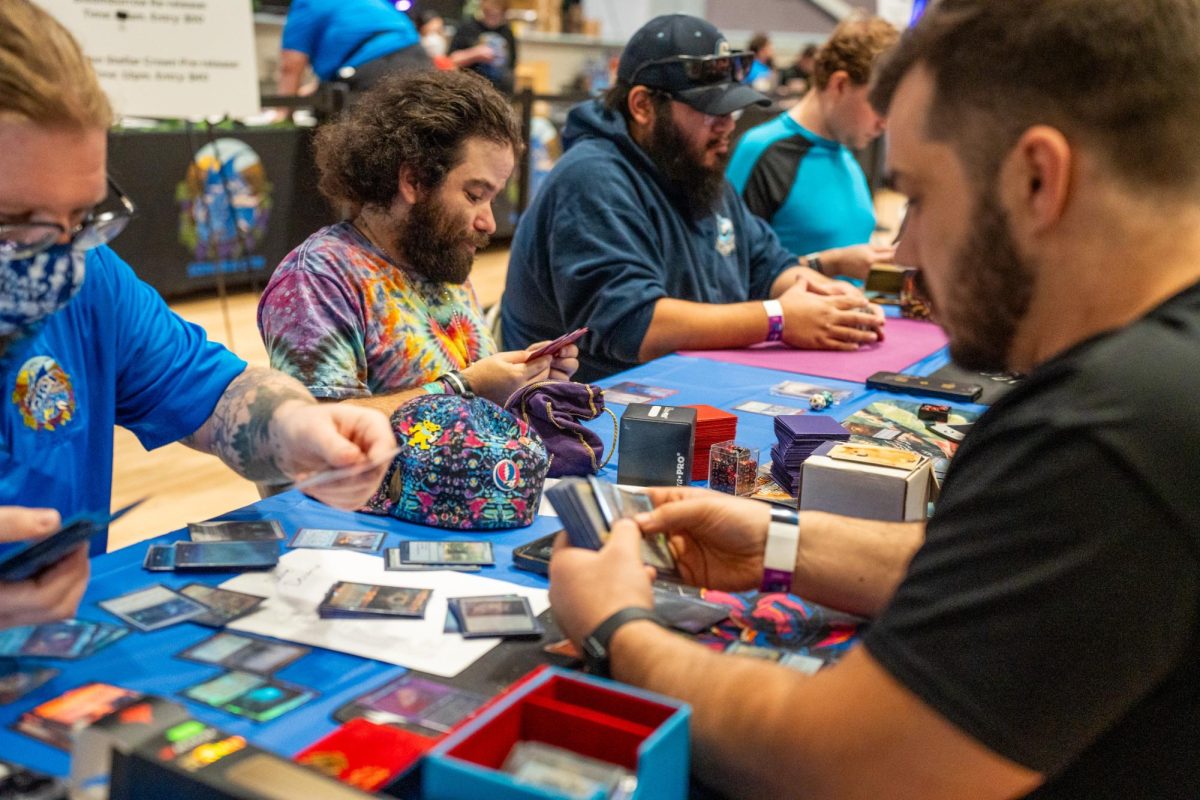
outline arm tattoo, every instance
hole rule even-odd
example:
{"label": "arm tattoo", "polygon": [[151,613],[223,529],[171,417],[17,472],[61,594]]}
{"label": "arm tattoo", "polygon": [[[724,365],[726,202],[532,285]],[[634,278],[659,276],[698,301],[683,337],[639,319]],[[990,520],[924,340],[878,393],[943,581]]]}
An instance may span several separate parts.
{"label": "arm tattoo", "polygon": [[295,400],[311,404],[314,400],[301,384],[279,372],[258,368],[249,368],[229,384],[209,419],[194,433],[182,441],[196,449],[216,455],[239,474],[255,482],[276,483],[288,480],[277,463],[271,425],[275,410],[286,401]]}

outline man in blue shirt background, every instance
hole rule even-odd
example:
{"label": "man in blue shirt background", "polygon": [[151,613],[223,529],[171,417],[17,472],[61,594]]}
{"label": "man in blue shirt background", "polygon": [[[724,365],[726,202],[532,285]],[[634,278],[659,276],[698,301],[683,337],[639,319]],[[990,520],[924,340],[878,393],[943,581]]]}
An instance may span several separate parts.
{"label": "man in blue shirt background", "polygon": [[[871,191],[864,173],[852,150],[864,148],[884,132],[884,119],[872,109],[866,97],[873,63],[897,42],[899,32],[880,17],[854,18],[840,24],[815,57],[813,88],[792,110],[748,131],[737,144],[726,174],[751,211],[769,223],[784,247],[794,253],[805,255],[841,274],[864,280],[872,263],[892,257],[892,248],[866,248],[876,223]],[[850,248],[867,257],[844,258]]]}
{"label": "man in blue shirt background", "polygon": [[[149,449],[177,440],[219,457],[240,474],[261,483],[282,484],[316,471],[383,460],[396,444],[387,417],[375,410],[338,405],[319,405],[298,382],[277,372],[253,368],[171,312],[160,296],[104,245],[124,229],[134,205],[106,175],[106,136],[113,114],[88,61],[70,35],[53,18],[26,0],[0,0],[0,73],[14,78],[0,83],[0,380],[0,545],[49,535],[69,516],[106,513],[110,505],[114,424],[130,428]],[[84,590],[89,569],[86,548],[82,548],[28,581],[0,582],[0,629],[71,616]],[[313,491],[320,500],[346,508],[358,508],[380,482],[386,464],[363,475]],[[92,546],[103,552],[102,536]]]}

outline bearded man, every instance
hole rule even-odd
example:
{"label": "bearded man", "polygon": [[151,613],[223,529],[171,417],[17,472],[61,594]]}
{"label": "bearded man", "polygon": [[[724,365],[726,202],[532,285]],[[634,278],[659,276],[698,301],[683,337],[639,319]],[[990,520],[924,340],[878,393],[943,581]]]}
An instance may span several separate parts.
{"label": "bearded man", "polygon": [[578,366],[574,345],[532,360],[529,351],[497,352],[468,279],[476,251],[486,246],[496,227],[490,204],[510,178],[521,143],[520,127],[507,100],[484,80],[470,73],[436,72],[401,75],[388,80],[364,96],[363,101],[317,135],[316,154],[322,193],[334,204],[350,209],[350,219],[317,231],[285,258],[273,275],[259,303],[258,323],[272,366],[301,380],[317,398],[372,406],[388,413],[418,394],[471,391],[501,404],[522,385],[549,377],[568,380]]}
{"label": "bearded man", "polygon": [[734,125],[733,112],[768,99],[743,83],[753,55],[733,52],[723,34],[704,20],[679,14],[656,17],[634,34],[621,56],[616,84],[606,97],[572,109],[563,135],[567,151],[520,220],[514,239],[502,312],[504,343],[517,347],[586,325],[591,330],[582,351],[580,379],[592,380],[680,349],[738,348],[764,341],[782,341],[794,347],[850,350],[877,340],[884,321],[856,289],[799,265],[764,221],[754,216],[724,177]]}

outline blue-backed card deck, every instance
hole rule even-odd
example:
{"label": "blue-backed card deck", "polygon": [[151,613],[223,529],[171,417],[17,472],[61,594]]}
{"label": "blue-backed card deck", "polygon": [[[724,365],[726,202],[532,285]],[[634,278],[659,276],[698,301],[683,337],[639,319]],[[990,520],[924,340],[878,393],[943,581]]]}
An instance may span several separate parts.
{"label": "blue-backed card deck", "polygon": [[220,666],[227,669],[264,675],[270,675],[294,662],[311,651],[308,647],[290,643],[267,640],[240,634],[222,631],[176,654],[181,659]]}
{"label": "blue-backed card deck", "polygon": [[361,552],[377,552],[383,544],[386,535],[381,532],[304,528],[298,531],[289,544],[293,548],[332,549],[344,549]]}
{"label": "blue-backed card deck", "polygon": [[8,549],[0,554],[0,581],[22,581],[33,577],[43,570],[61,560],[78,547],[96,536],[104,534],[112,522],[116,521],[143,502],[144,498],[109,514],[84,514],[73,518],[61,526],[59,530],[45,538],[31,543],[25,543]]}
{"label": "blue-backed card deck", "polygon": [[406,565],[441,565],[491,566],[495,564],[492,542],[483,541],[437,541],[416,540],[401,542],[398,547],[400,563]]}

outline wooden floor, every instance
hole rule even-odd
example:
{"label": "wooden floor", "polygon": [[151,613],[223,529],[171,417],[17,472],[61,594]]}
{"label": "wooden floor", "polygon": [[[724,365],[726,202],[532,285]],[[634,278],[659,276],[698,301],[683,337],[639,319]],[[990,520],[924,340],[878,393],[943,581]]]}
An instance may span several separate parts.
{"label": "wooden floor", "polygon": [[[109,549],[116,549],[184,526],[187,522],[204,520],[255,501],[260,498],[254,484],[237,476],[216,458],[175,443],[148,453],[131,432],[120,428],[115,431],[113,509],[146,496],[147,501],[111,526]],[[172,303],[172,308],[186,319],[205,328],[210,338],[227,346],[253,366],[267,366],[267,357],[257,329],[256,316],[258,295],[250,292],[231,295],[224,307],[215,297]],[[508,260],[507,246],[480,253],[471,277],[481,304],[487,306],[496,302],[502,293]]]}

